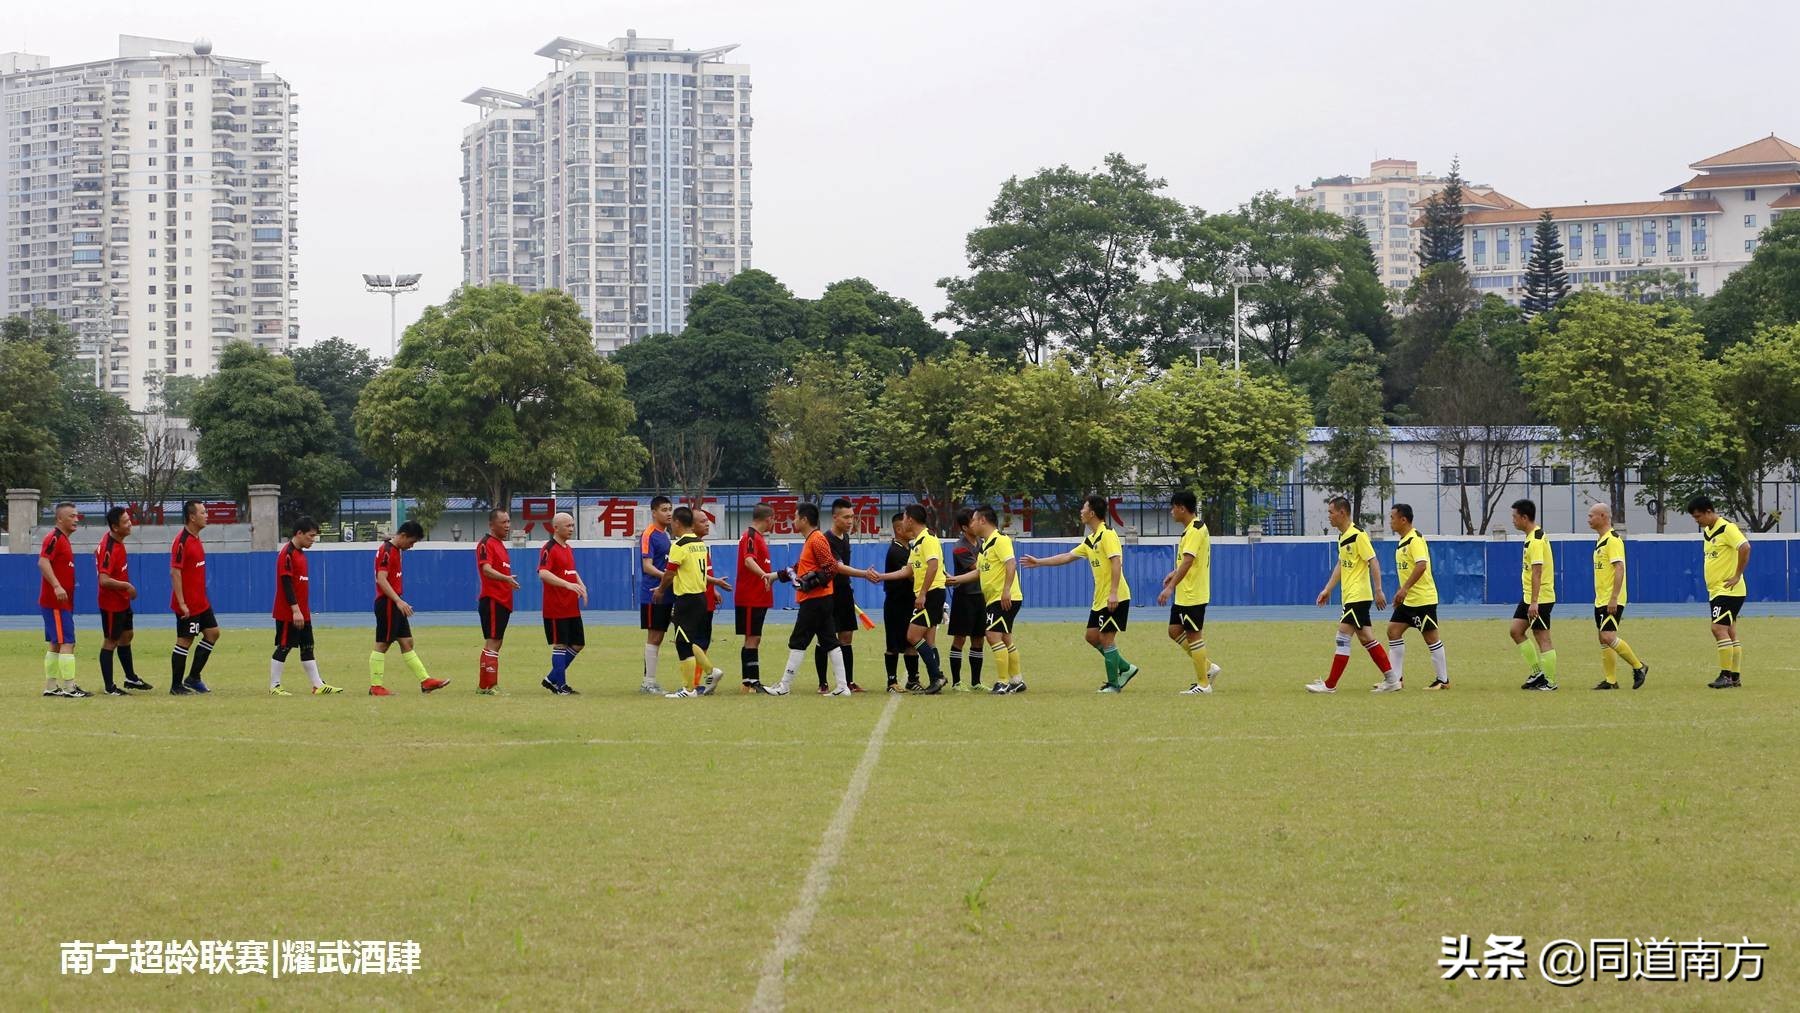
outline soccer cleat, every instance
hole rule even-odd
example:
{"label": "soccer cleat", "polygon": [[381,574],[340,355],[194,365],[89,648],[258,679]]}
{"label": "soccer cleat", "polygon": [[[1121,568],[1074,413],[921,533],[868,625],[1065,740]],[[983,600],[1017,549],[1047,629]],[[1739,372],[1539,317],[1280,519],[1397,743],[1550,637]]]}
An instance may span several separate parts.
{"label": "soccer cleat", "polygon": [[343,688],[328,684],[322,684],[312,688],[312,695],[333,695],[343,693]]}
{"label": "soccer cleat", "polygon": [[860,694],[865,691],[859,685],[852,682],[847,685],[852,694]]}
{"label": "soccer cleat", "polygon": [[1212,693],[1211,685],[1205,684],[1197,683],[1192,685],[1186,690],[1182,691],[1180,695],[1204,695]]}
{"label": "soccer cleat", "polygon": [[952,689],[953,692],[959,692],[978,693],[982,691],[981,685],[975,682],[965,684],[961,683],[953,684]]}
{"label": "soccer cleat", "polygon": [[940,694],[945,690],[947,683],[940,678],[931,682],[923,691],[923,695],[936,695]]}
{"label": "soccer cleat", "polygon": [[701,695],[697,690],[683,687],[676,691],[665,694],[665,698],[670,699],[685,699],[697,697]]}
{"label": "soccer cleat", "polygon": [[1527,690],[1535,688],[1534,684],[1539,680],[1547,678],[1541,670],[1534,669],[1531,674],[1525,682],[1519,688]]}
{"label": "soccer cleat", "polygon": [[721,668],[713,668],[704,678],[700,690],[700,695],[711,695],[720,680],[725,674]]}
{"label": "soccer cleat", "polygon": [[854,695],[852,690],[847,686],[841,686],[824,694],[831,697],[848,697]]}
{"label": "soccer cleat", "polygon": [[385,686],[379,685],[372,685],[369,689],[369,695],[374,696],[388,696],[392,694]]}
{"label": "soccer cleat", "polygon": [[909,679],[904,686],[905,692],[918,692],[923,689],[923,685],[916,679]]}
{"label": "soccer cleat", "polygon": [[63,691],[62,695],[66,698],[87,698],[93,695],[82,689],[77,685],[71,683],[69,687]]}
{"label": "soccer cleat", "polygon": [[742,684],[742,691],[747,694],[761,694],[765,692],[765,688],[759,679],[757,680],[745,680]]}
{"label": "soccer cleat", "polygon": [[46,698],[62,698],[65,694],[59,687],[46,688],[41,695]]}
{"label": "soccer cleat", "polygon": [[288,697],[294,695],[280,686],[276,685],[271,687],[269,691],[270,695],[280,697]]}
{"label": "soccer cleat", "polygon": [[665,695],[663,690],[659,683],[652,681],[648,681],[641,684],[639,692],[644,695],[661,696]]}
{"label": "soccer cleat", "polygon": [[496,687],[479,687],[476,691],[478,695],[492,696],[496,696],[500,695]]}
{"label": "soccer cleat", "polygon": [[128,690],[143,691],[153,690],[154,686],[136,676],[126,677],[123,683],[124,688]]}
{"label": "soccer cleat", "polygon": [[1101,694],[1120,694],[1121,688],[1109,683],[1101,686],[1097,692]]}
{"label": "soccer cleat", "polygon": [[1616,682],[1607,681],[1603,679],[1592,688],[1598,691],[1616,690],[1620,688]]}
{"label": "soccer cleat", "polygon": [[559,685],[556,691],[558,695],[580,695],[576,689],[565,682]]}
{"label": "soccer cleat", "polygon": [[113,696],[126,697],[130,695],[116,685],[106,687],[104,691],[104,695]]}
{"label": "soccer cleat", "polygon": [[1716,679],[1708,684],[1709,688],[1721,689],[1726,688],[1741,688],[1741,681],[1738,675],[1725,671],[1721,671]]}
{"label": "soccer cleat", "polygon": [[1647,663],[1633,670],[1633,690],[1642,688],[1647,678],[1649,671],[1649,667]]}
{"label": "soccer cleat", "polygon": [[1010,684],[1006,682],[1002,681],[994,683],[991,689],[990,695],[1006,695],[1010,690]]}
{"label": "soccer cleat", "polygon": [[1403,688],[1403,682],[1399,679],[1386,679],[1372,687],[1372,692],[1377,693],[1388,693],[1401,691]]}
{"label": "soccer cleat", "polygon": [[818,695],[823,697],[831,695],[832,691],[828,686],[820,686],[818,690]]}
{"label": "soccer cleat", "polygon": [[420,689],[422,693],[429,694],[450,684],[451,679],[444,679],[430,678],[420,682]]}
{"label": "soccer cleat", "polygon": [[1025,682],[1021,680],[1008,682],[1008,688],[1006,692],[1010,695],[1022,693],[1026,692],[1027,686]]}
{"label": "soccer cleat", "polygon": [[176,682],[171,685],[169,692],[172,695],[188,695],[192,692],[179,682]]}
{"label": "soccer cleat", "polygon": [[1311,693],[1324,694],[1335,693],[1335,689],[1327,685],[1323,679],[1317,679],[1305,686],[1306,691]]}
{"label": "soccer cleat", "polygon": [[210,690],[202,680],[196,677],[190,677],[184,680],[184,686],[190,691],[196,693],[205,694],[210,693]]}
{"label": "soccer cleat", "polygon": [[1222,672],[1221,667],[1215,663],[1209,663],[1206,680],[1206,684],[1209,692],[1213,684]]}
{"label": "soccer cleat", "polygon": [[1444,690],[1450,688],[1450,682],[1447,680],[1434,679],[1432,683],[1428,685],[1427,690]]}
{"label": "soccer cleat", "polygon": [[1557,688],[1556,684],[1550,682],[1545,673],[1538,672],[1521,688],[1532,691],[1555,691]]}
{"label": "soccer cleat", "polygon": [[1139,667],[1134,664],[1132,664],[1120,673],[1120,677],[1117,686],[1118,690],[1122,692],[1125,687],[1140,671]]}
{"label": "soccer cleat", "polygon": [[896,694],[904,692],[897,682],[889,682],[886,686],[886,692]]}
{"label": "soccer cleat", "polygon": [[789,685],[785,683],[779,683],[772,687],[764,687],[764,694],[779,697],[789,695],[790,691]]}

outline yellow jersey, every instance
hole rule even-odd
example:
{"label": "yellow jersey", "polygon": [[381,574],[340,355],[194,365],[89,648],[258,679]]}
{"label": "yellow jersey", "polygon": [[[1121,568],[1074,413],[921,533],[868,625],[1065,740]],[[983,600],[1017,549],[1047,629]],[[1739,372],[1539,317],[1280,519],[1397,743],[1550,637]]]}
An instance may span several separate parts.
{"label": "yellow jersey", "polygon": [[1532,603],[1531,591],[1534,566],[1541,565],[1541,580],[1536,604],[1552,604],[1556,601],[1554,559],[1550,544],[1543,530],[1540,526],[1528,534],[1522,556],[1522,601]]}
{"label": "yellow jersey", "polygon": [[[940,540],[928,530],[909,543],[910,551],[909,562],[912,569],[914,595],[933,590],[944,589],[947,585],[945,563]],[[927,565],[932,559],[938,563],[928,587],[926,577]]]}
{"label": "yellow jersey", "polygon": [[1094,582],[1093,611],[1108,609],[1108,601],[1112,594],[1112,581],[1114,572],[1119,571],[1118,601],[1123,602],[1130,599],[1130,589],[1122,571],[1122,547],[1117,535],[1109,526],[1103,524],[1085,538],[1072,552],[1077,557],[1087,559],[1090,565]]}
{"label": "yellow jersey", "polygon": [[1719,518],[1713,526],[1702,531],[1704,550],[1704,573],[1709,597],[1747,597],[1747,579],[1741,579],[1729,589],[1724,583],[1736,573],[1737,565],[1738,547],[1747,543],[1747,539],[1733,522]]}
{"label": "yellow jersey", "polygon": [[[977,568],[980,574],[980,584],[984,602],[988,604],[996,604],[1000,602],[1006,579],[1008,562],[1015,559],[1012,540],[1009,536],[996,532],[983,542],[978,551]],[[1023,601],[1022,587],[1015,562],[1013,584],[1011,590],[1011,601],[1015,603]]]}
{"label": "yellow jersey", "polygon": [[[1598,537],[1593,553],[1594,603],[1596,608],[1604,608],[1612,603],[1611,595],[1614,581],[1614,564],[1624,567],[1626,557],[1622,540],[1610,528]],[[1621,606],[1627,604],[1628,575],[1621,581],[1617,603]]]}
{"label": "yellow jersey", "polygon": [[1186,556],[1192,556],[1194,561],[1183,578],[1175,587],[1174,603],[1178,606],[1191,606],[1208,604],[1210,600],[1210,532],[1203,521],[1195,519],[1183,530],[1177,552],[1177,568]]}
{"label": "yellow jersey", "polygon": [[1397,576],[1403,588],[1416,567],[1423,566],[1420,576],[1398,604],[1414,607],[1439,604],[1438,590],[1435,585],[1435,567],[1431,566],[1428,542],[1414,529],[1399,541],[1396,551]]}
{"label": "yellow jersey", "polygon": [[667,558],[667,567],[676,572],[672,582],[673,592],[677,595],[703,594],[707,588],[707,576],[710,564],[709,546],[697,536],[685,535],[675,540],[670,547]]}
{"label": "yellow jersey", "polygon": [[1365,532],[1352,525],[1338,537],[1338,562],[1340,569],[1340,602],[1346,605],[1373,600],[1370,576],[1370,564],[1376,557],[1370,540]]}

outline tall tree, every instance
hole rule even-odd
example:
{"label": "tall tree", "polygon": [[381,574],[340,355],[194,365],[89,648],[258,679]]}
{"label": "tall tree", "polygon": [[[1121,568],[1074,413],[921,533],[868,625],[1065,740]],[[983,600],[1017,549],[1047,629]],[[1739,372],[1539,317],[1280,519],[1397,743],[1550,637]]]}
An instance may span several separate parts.
{"label": "tall tree", "polygon": [[942,332],[934,328],[914,304],[883,291],[863,278],[852,278],[828,284],[820,298],[812,304],[805,350],[857,357],[868,367],[883,373],[904,371],[917,361],[945,351],[950,341]]}
{"label": "tall tree", "polygon": [[1730,275],[1699,312],[1710,350],[1715,354],[1736,343],[1750,340],[1760,329],[1800,323],[1800,214],[1788,212],[1762,232],[1749,263]]}
{"label": "tall tree", "polygon": [[352,471],[339,454],[342,444],[321,396],[297,382],[292,361],[251,345],[237,341],[227,346],[219,358],[218,371],[202,383],[189,403],[191,425],[198,431],[197,456],[207,478],[242,497],[250,484],[271,483],[281,486],[285,501],[298,503],[304,512],[326,517],[336,513],[336,498]]}
{"label": "tall tree", "polygon": [[548,487],[554,476],[566,485],[587,482],[627,484],[637,480],[645,457],[643,445],[625,432],[634,415],[624,394],[625,372],[594,351],[589,325],[572,298],[560,291],[525,293],[512,285],[459,288],[444,305],[429,307],[407,330],[393,363],[364,388],[354,416],[365,452],[380,465],[396,469],[403,485],[423,491],[476,491],[495,504],[508,502],[515,489]]}
{"label": "tall tree", "polygon": [[767,417],[770,461],[777,479],[803,497],[817,499],[831,484],[863,480],[875,436],[870,429],[873,401],[883,375],[852,353],[842,357],[814,352],[794,362],[770,392]]}
{"label": "tall tree", "polygon": [[636,414],[630,432],[648,448],[665,456],[693,446],[682,435],[705,431],[719,451],[718,480],[725,485],[754,486],[772,481],[764,421],[771,384],[783,366],[782,345],[758,337],[729,331],[715,333],[691,327],[678,335],[657,334],[618,350],[610,361],[624,372],[624,391]]}
{"label": "tall tree", "polygon": [[[971,491],[956,470],[966,449],[950,435],[958,418],[990,400],[986,394],[1007,370],[1003,363],[956,348],[946,355],[922,362],[907,373],[889,375],[874,408],[881,427],[875,433],[871,476],[879,475],[936,504],[944,505]],[[941,510],[935,526],[944,527],[948,519]]]}
{"label": "tall tree", "polygon": [[351,466],[355,481],[366,487],[376,484],[385,486],[387,474],[364,454],[356,439],[353,414],[362,390],[379,372],[382,364],[369,350],[334,336],[323,341],[296,348],[289,353],[298,382],[317,393],[324,402],[340,438],[339,456]]}
{"label": "tall tree", "polygon": [[1711,428],[1699,437],[1700,459],[1684,484],[1696,491],[1710,490],[1723,504],[1727,512],[1757,532],[1770,530],[1783,518],[1779,503],[1771,500],[1772,485],[1775,481],[1800,479],[1800,359],[1800,324],[1762,330],[1752,340],[1730,346],[1714,368],[1713,401],[1732,409],[1718,413]]}
{"label": "tall tree", "polygon": [[1460,159],[1453,159],[1450,171],[1443,186],[1437,193],[1426,199],[1419,248],[1420,266],[1424,268],[1443,263],[1454,262],[1460,265],[1464,260],[1464,181],[1460,173]]}
{"label": "tall tree", "polygon": [[938,318],[951,321],[986,348],[1006,344],[998,335],[1010,334],[1029,362],[1044,362],[1053,346],[1064,345],[1091,359],[1103,350],[1140,354],[1154,329],[1143,320],[1155,268],[1154,248],[1174,234],[1187,212],[1180,203],[1163,195],[1167,183],[1118,154],[1110,154],[1098,172],[1080,172],[1065,165],[1007,181],[989,211],[986,224],[968,234],[966,245],[969,276],[940,279],[948,304]]}
{"label": "tall tree", "polygon": [[1389,431],[1384,419],[1381,380],[1374,367],[1357,364],[1342,371],[1330,380],[1323,416],[1332,433],[1322,453],[1308,466],[1314,482],[1339,491],[1351,500],[1353,515],[1361,524],[1368,519],[1362,506],[1368,493],[1383,498],[1392,488],[1385,449]]}
{"label": "tall tree", "polygon": [[0,342],[0,389],[8,393],[0,402],[0,482],[5,487],[24,487],[50,491],[59,465],[61,449],[50,427],[60,407],[57,387],[44,381],[54,371],[51,353],[39,342],[8,337]]}
{"label": "tall tree", "polygon": [[1424,268],[1409,286],[1403,299],[1407,312],[1401,319],[1385,379],[1388,405],[1397,409],[1410,401],[1424,369],[1459,326],[1482,303],[1462,263],[1448,259]]}
{"label": "tall tree", "polygon": [[1443,465],[1455,469],[1459,519],[1464,535],[1486,533],[1509,487],[1526,476],[1529,411],[1514,367],[1501,352],[1485,344],[1451,344],[1439,350],[1422,372],[1417,399],[1422,421],[1429,427]]}
{"label": "tall tree", "polygon": [[1564,256],[1560,233],[1550,210],[1545,209],[1538,220],[1531,254],[1524,276],[1525,295],[1522,300],[1522,308],[1529,318],[1558,307],[1568,296],[1570,291],[1569,278],[1564,265]]}

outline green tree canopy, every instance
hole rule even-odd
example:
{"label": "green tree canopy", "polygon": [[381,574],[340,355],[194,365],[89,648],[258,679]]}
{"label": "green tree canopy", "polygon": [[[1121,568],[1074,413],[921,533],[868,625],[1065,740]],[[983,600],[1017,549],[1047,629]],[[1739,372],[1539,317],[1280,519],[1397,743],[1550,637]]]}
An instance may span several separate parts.
{"label": "green tree canopy", "polygon": [[1524,276],[1525,293],[1521,304],[1527,317],[1532,317],[1556,308],[1569,296],[1571,282],[1565,269],[1563,248],[1559,231],[1550,210],[1545,209],[1538,220],[1530,256]]}
{"label": "green tree canopy", "polygon": [[202,383],[190,399],[190,423],[199,434],[196,454],[206,477],[242,497],[250,484],[269,483],[281,486],[285,500],[316,516],[330,516],[336,512],[336,497],[352,472],[340,454],[342,443],[321,396],[297,382],[292,361],[247,343],[233,342],[220,355],[218,371]]}
{"label": "green tree canopy", "polygon": [[297,381],[321,396],[340,438],[339,454],[352,468],[354,481],[365,486],[386,485],[386,471],[364,454],[356,436],[353,414],[362,390],[380,371],[382,364],[369,350],[335,336],[322,341],[296,348],[289,353]]}
{"label": "green tree canopy", "polygon": [[1710,348],[1716,352],[1734,344],[1750,340],[1760,329],[1800,323],[1800,214],[1789,212],[1763,231],[1749,263],[1730,275],[1699,313]]}
{"label": "green tree canopy", "polygon": [[1711,490],[1729,513],[1757,532],[1771,529],[1784,516],[1769,484],[1775,479],[1800,477],[1800,324],[1763,330],[1750,340],[1730,346],[1715,367],[1713,401],[1721,407],[1704,439],[1700,466],[1689,482],[1697,490]]}
{"label": "green tree canopy", "polygon": [[720,450],[718,481],[727,485],[761,485],[772,478],[764,420],[771,383],[783,367],[782,347],[745,334],[689,329],[678,335],[657,334],[618,350],[611,362],[624,372],[624,392],[636,415],[630,431],[653,453],[666,456],[679,450],[676,434],[704,435]]}
{"label": "green tree canopy", "polygon": [[1460,266],[1464,261],[1463,209],[1465,184],[1460,172],[1460,159],[1453,159],[1450,171],[1442,188],[1424,201],[1424,213],[1418,253],[1421,268],[1429,268],[1438,264],[1454,262]]}
{"label": "green tree canopy", "polygon": [[864,480],[874,438],[872,408],[884,376],[851,352],[841,357],[812,352],[793,363],[769,393],[767,419],[770,461],[777,479],[804,497],[817,498],[833,483],[859,483]]}
{"label": "green tree canopy", "polygon": [[1353,517],[1363,524],[1368,517],[1363,508],[1366,495],[1384,496],[1392,489],[1384,447],[1389,431],[1383,419],[1381,378],[1372,366],[1361,364],[1345,368],[1333,377],[1328,387],[1323,417],[1333,433],[1322,453],[1308,466],[1313,482],[1341,492],[1351,500]]}

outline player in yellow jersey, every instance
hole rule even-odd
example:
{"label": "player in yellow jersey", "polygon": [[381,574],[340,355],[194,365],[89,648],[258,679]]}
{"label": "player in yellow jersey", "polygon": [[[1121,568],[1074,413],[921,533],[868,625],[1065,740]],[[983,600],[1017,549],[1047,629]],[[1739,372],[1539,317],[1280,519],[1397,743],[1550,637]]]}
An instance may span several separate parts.
{"label": "player in yellow jersey", "polygon": [[1064,565],[1078,558],[1089,561],[1094,581],[1093,605],[1087,621],[1086,642],[1102,655],[1106,668],[1106,681],[1099,691],[1103,693],[1119,693],[1140,670],[1121,655],[1116,646],[1116,636],[1127,628],[1131,593],[1123,572],[1122,547],[1117,535],[1106,522],[1111,507],[1104,496],[1089,495],[1081,506],[1080,517],[1089,534],[1072,550],[1049,557],[1023,556],[1023,563],[1027,568]]}
{"label": "player in yellow jersey", "polygon": [[713,667],[707,652],[710,647],[713,615],[705,597],[709,586],[731,591],[731,583],[710,573],[710,553],[703,537],[710,532],[710,520],[704,511],[696,512],[688,506],[680,506],[672,512],[673,538],[659,587],[665,599],[671,589],[674,594],[670,623],[675,632],[678,657],[684,678],[684,685],[665,696],[674,699],[711,695],[723,670]]}
{"label": "player in yellow jersey", "polygon": [[1633,689],[1642,688],[1649,670],[1620,635],[1627,601],[1627,577],[1625,548],[1622,539],[1612,530],[1612,512],[1609,504],[1597,503],[1588,508],[1587,523],[1597,535],[1593,556],[1594,600],[1594,618],[1602,654],[1603,678],[1594,690],[1617,690],[1619,686],[1616,675],[1616,664],[1619,659],[1625,660],[1633,672]]}
{"label": "player in yellow jersey", "polygon": [[926,666],[929,682],[922,692],[928,695],[940,694],[947,685],[941,669],[939,653],[935,646],[935,633],[943,619],[948,581],[941,542],[927,526],[927,513],[922,505],[910,504],[904,508],[903,528],[909,550],[907,565],[899,570],[875,574],[873,579],[888,580],[910,575],[913,582],[914,599],[913,611],[907,633],[909,647],[916,650]]}
{"label": "player in yellow jersey", "polygon": [[1394,608],[1387,627],[1387,650],[1392,665],[1391,677],[1374,686],[1375,692],[1390,692],[1403,688],[1405,632],[1408,627],[1419,629],[1428,648],[1436,675],[1428,689],[1440,690],[1449,688],[1446,649],[1441,639],[1437,614],[1439,597],[1426,539],[1413,527],[1414,511],[1409,504],[1397,503],[1390,509],[1390,526],[1398,540],[1396,551],[1396,568],[1400,586],[1394,597]]}
{"label": "player in yellow jersey", "polygon": [[1536,519],[1536,504],[1528,498],[1512,503],[1512,524],[1525,535],[1521,574],[1523,596],[1510,624],[1510,634],[1524,660],[1532,666],[1531,675],[1521,687],[1526,690],[1553,691],[1557,689],[1556,676],[1557,657],[1551,637],[1551,615],[1556,600],[1554,558],[1551,545]]}
{"label": "player in yellow jersey", "polygon": [[1203,633],[1206,608],[1210,600],[1210,533],[1205,523],[1197,515],[1197,497],[1190,490],[1179,490],[1172,495],[1170,513],[1182,532],[1176,551],[1176,567],[1166,575],[1157,601],[1160,606],[1175,598],[1169,617],[1168,636],[1190,657],[1196,680],[1182,695],[1203,695],[1212,693],[1214,679],[1221,669],[1210,662]]}
{"label": "player in yellow jersey", "polygon": [[960,584],[978,581],[985,606],[985,634],[989,653],[998,669],[991,694],[1002,695],[1026,691],[1018,651],[1013,638],[1016,621],[1024,601],[1011,538],[1000,532],[997,515],[993,508],[984,505],[971,512],[970,530],[977,540],[976,566],[971,570],[949,578],[951,583]]}
{"label": "player in yellow jersey", "polygon": [[1393,679],[1391,663],[1383,646],[1369,630],[1371,601],[1379,608],[1386,608],[1387,600],[1381,585],[1381,575],[1370,538],[1353,523],[1350,501],[1339,494],[1328,501],[1328,519],[1337,533],[1335,541],[1337,560],[1325,586],[1315,600],[1320,608],[1328,604],[1333,586],[1340,587],[1341,614],[1335,641],[1335,652],[1329,676],[1306,685],[1306,690],[1315,693],[1332,693],[1348,664],[1352,635],[1362,644],[1382,674],[1384,683]]}
{"label": "player in yellow jersey", "polygon": [[1751,545],[1736,524],[1719,517],[1711,498],[1697,495],[1688,505],[1688,512],[1699,526],[1703,541],[1704,573],[1711,610],[1711,627],[1718,651],[1721,669],[1718,677],[1708,685],[1712,688],[1738,688],[1741,684],[1742,649],[1736,624],[1748,595],[1744,574],[1750,557]]}

